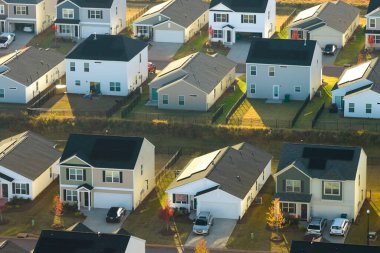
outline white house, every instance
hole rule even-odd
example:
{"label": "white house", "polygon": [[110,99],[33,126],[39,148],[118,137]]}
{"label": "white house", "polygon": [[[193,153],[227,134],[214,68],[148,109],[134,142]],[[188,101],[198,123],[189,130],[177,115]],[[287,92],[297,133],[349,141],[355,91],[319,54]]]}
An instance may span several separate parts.
{"label": "white house", "polygon": [[359,24],[359,16],[360,12],[358,8],[352,6],[340,0],[333,2],[327,2],[307,9],[299,13],[288,27],[289,37],[291,39],[298,39],[302,40],[305,39],[316,40],[322,49],[328,44],[335,44],[338,48],[345,46],[345,45],[355,31]]}
{"label": "white house", "polygon": [[322,53],[321,49],[316,42],[311,40],[307,41],[293,40],[272,39],[254,38],[251,44],[246,63],[247,98],[274,100],[283,100],[287,98],[291,100],[305,100],[308,96],[313,97],[319,88],[322,82]]}
{"label": "white house", "polygon": [[68,54],[65,59],[66,67],[66,84],[68,93],[85,94],[99,94],[115,96],[126,96],[139,87],[148,77],[148,44],[144,42],[119,35],[101,35],[93,34],[81,43]]}
{"label": "white house", "polygon": [[365,35],[365,48],[371,48],[378,49],[380,46],[380,1],[378,0],[370,0],[367,10],[367,14],[365,16],[366,20]]}
{"label": "white house", "polygon": [[169,187],[166,191],[168,195],[169,206],[176,208],[185,208],[189,210],[196,210],[197,215],[202,211],[210,211],[213,217],[218,218],[241,219],[256,197],[258,193],[269,177],[271,173],[271,155],[247,143],[240,143],[240,144],[223,148],[196,158],[190,161],[181,173]]}
{"label": "white house", "polygon": [[212,42],[221,41],[225,44],[232,44],[243,37],[257,37],[270,38],[275,33],[276,29],[275,23],[276,21],[276,0],[212,0],[209,9],[209,31]]}
{"label": "white house", "polygon": [[146,37],[156,42],[183,43],[187,41],[200,31],[201,28],[207,24],[208,20],[208,3],[203,0],[168,0],[151,8],[133,23],[133,31],[135,36],[140,37]]}
{"label": "white house", "polygon": [[0,64],[0,103],[15,103],[26,104],[36,97],[62,76],[65,74],[64,55],[52,49],[40,49],[33,47],[29,47],[13,53],[2,58]]}
{"label": "white house", "polygon": [[303,220],[308,220],[312,217],[322,217],[328,219],[339,217],[343,214],[347,215],[348,219],[356,219],[357,216],[366,198],[367,166],[367,155],[361,147],[336,146],[313,144],[297,144],[287,143],[283,145],[277,171],[275,175],[276,187],[275,198],[279,198],[282,211],[287,215],[297,217]]}
{"label": "white house", "polygon": [[37,134],[30,132],[24,132],[0,141],[0,197],[10,201],[14,197],[29,199],[34,200],[58,175],[58,163],[61,153],[55,149],[55,145]]}
{"label": "white house", "polygon": [[346,69],[342,74],[338,81],[332,89],[332,103],[337,105],[338,109],[342,110],[344,117],[369,118],[380,118],[380,75],[379,77],[380,67],[379,58],[374,58],[374,59]]}

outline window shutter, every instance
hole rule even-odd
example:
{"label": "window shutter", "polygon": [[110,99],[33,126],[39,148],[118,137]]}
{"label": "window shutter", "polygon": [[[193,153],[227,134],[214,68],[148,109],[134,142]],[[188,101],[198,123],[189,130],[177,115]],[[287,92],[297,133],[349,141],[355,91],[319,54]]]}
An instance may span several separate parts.
{"label": "window shutter", "polygon": [[88,17],[90,20],[90,10],[88,10]]}
{"label": "window shutter", "polygon": [[214,22],[216,22],[216,13],[214,13]]}
{"label": "window shutter", "polygon": [[28,6],[26,6],[26,15],[30,14],[29,13],[28,10]]}
{"label": "window shutter", "polygon": [[63,200],[66,201],[66,189],[63,189]]}
{"label": "window shutter", "polygon": [[229,22],[229,14],[227,14],[226,17],[226,22]]}
{"label": "window shutter", "polygon": [[253,17],[254,21],[253,19],[254,24],[256,24],[256,15],[254,15]]}
{"label": "window shutter", "polygon": [[301,180],[301,193],[304,193],[304,182],[305,181]]}
{"label": "window shutter", "polygon": [[119,172],[120,178],[120,183],[123,183],[123,175],[122,171]]}
{"label": "window shutter", "polygon": [[16,6],[14,6],[14,14],[16,14]]}
{"label": "window shutter", "polygon": [[103,19],[103,11],[100,11],[100,19]]}
{"label": "window shutter", "polygon": [[69,180],[69,170],[70,169],[66,168],[66,180]]}
{"label": "window shutter", "polygon": [[186,203],[189,203],[188,199],[189,197],[190,196],[186,195]]}
{"label": "window shutter", "polygon": [[177,202],[176,201],[175,198],[175,194],[173,194],[173,203]]}
{"label": "window shutter", "polygon": [[30,191],[29,190],[29,184],[26,184],[26,193],[28,196]]}
{"label": "window shutter", "polygon": [[84,170],[83,171],[83,181],[86,181],[86,172],[88,171]]}
{"label": "window shutter", "polygon": [[12,194],[15,194],[15,183],[12,183]]}
{"label": "window shutter", "polygon": [[287,180],[283,179],[283,192],[286,192],[286,181]]}
{"label": "window shutter", "polygon": [[105,181],[105,171],[102,171],[102,177],[104,183]]}
{"label": "window shutter", "polygon": [[241,15],[241,23],[243,23],[243,15]]}

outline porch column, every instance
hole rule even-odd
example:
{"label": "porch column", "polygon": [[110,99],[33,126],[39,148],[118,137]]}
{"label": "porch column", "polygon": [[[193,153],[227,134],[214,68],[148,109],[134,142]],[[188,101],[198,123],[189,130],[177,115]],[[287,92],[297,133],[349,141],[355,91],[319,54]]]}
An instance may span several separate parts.
{"label": "porch column", "polygon": [[86,192],[88,193],[88,200],[89,198],[88,209],[90,212],[91,208],[91,192],[90,191]]}
{"label": "porch column", "polygon": [[80,211],[80,191],[77,191],[77,197],[78,211]]}

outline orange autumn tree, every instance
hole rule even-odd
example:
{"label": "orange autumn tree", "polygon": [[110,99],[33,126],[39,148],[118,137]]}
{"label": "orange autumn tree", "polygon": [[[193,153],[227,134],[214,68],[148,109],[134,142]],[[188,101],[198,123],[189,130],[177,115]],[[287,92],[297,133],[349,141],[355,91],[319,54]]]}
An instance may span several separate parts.
{"label": "orange autumn tree", "polygon": [[207,248],[206,241],[203,239],[201,239],[201,241],[200,239],[196,245],[195,249],[195,253],[209,253],[209,249]]}
{"label": "orange autumn tree", "polygon": [[62,228],[63,226],[63,217],[62,219],[63,211],[63,204],[60,199],[59,195],[55,195],[54,200],[54,215],[52,227],[55,228]]}
{"label": "orange autumn tree", "polygon": [[284,222],[285,220],[282,212],[280,206],[279,199],[274,199],[276,200],[272,201],[268,211],[266,221],[267,219],[267,225],[272,229],[279,229],[283,228]]}
{"label": "orange autumn tree", "polygon": [[167,201],[163,207],[161,207],[159,214],[160,219],[163,220],[166,225],[166,229],[169,230],[169,226],[170,218],[174,215],[174,211],[172,207],[171,209],[168,204],[168,202]]}

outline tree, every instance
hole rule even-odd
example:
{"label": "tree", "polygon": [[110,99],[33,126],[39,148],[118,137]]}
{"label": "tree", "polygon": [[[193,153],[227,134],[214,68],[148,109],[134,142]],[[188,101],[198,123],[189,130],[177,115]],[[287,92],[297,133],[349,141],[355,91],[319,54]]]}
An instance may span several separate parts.
{"label": "tree", "polygon": [[209,249],[207,248],[206,241],[203,239],[201,239],[201,241],[200,239],[196,245],[195,249],[195,253],[209,253]]}
{"label": "tree", "polygon": [[280,199],[275,199],[275,200],[271,202],[271,204],[267,213],[267,224],[270,228],[275,229],[279,229],[283,228],[284,222],[285,220],[282,212],[279,205],[280,205],[279,200]]}
{"label": "tree", "polygon": [[54,212],[53,225],[51,225],[55,228],[62,228],[63,226],[63,217],[62,219],[63,212],[63,204],[60,199],[59,195],[56,195],[54,198]]}
{"label": "tree", "polygon": [[169,207],[168,203],[167,201],[163,207],[161,207],[159,215],[160,219],[163,220],[166,225],[166,229],[169,230],[169,226],[170,218],[174,215],[174,211],[173,209]]}
{"label": "tree", "polygon": [[6,207],[6,203],[5,199],[0,199],[0,223],[1,225],[4,221],[3,212],[4,211]]}

